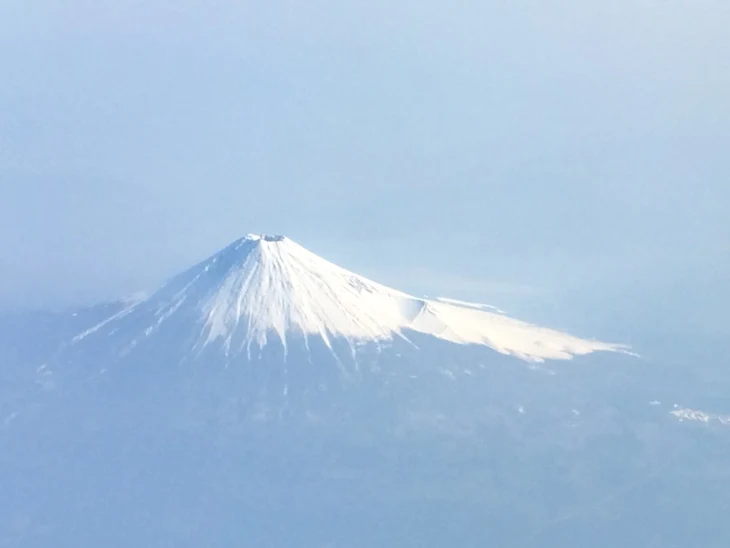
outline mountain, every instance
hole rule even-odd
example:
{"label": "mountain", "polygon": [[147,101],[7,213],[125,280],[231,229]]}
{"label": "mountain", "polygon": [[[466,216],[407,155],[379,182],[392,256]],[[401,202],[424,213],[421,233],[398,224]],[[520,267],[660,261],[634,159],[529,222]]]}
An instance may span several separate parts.
{"label": "mountain", "polygon": [[[107,305],[107,316],[101,317],[93,308],[94,321],[74,336],[44,367],[43,374],[64,381],[75,377],[95,378],[118,392],[120,384],[132,387],[158,383],[194,385],[218,394],[218,400],[234,398],[245,403],[250,415],[312,414],[315,407],[331,407],[337,392],[359,390],[365,400],[386,383],[415,386],[429,377],[455,378],[471,374],[485,363],[509,362],[539,364],[547,360],[565,360],[599,351],[626,352],[621,345],[589,340],[515,320],[487,306],[448,299],[425,300],[382,285],[328,262],[284,236],[248,235],[178,275],[150,295]],[[74,317],[88,317],[89,310]]]}
{"label": "mountain", "polygon": [[[248,235],[172,279],[149,297],[118,305],[120,310],[79,334],[72,341],[73,346],[83,346],[101,340],[105,346],[113,346],[120,357],[143,352],[172,336],[180,359],[217,354],[229,362],[252,361],[267,346],[280,346],[287,361],[292,346],[302,342],[306,354],[310,344],[324,345],[338,361],[344,358],[335,348],[336,343],[345,344],[350,357],[357,355],[359,346],[397,340],[410,341],[419,334],[462,345],[482,345],[503,354],[537,362],[547,359],[566,359],[596,351],[618,351],[622,346],[583,339],[509,318],[484,306],[447,299],[431,300],[415,297],[379,284],[330,263],[283,236]],[[297,355],[293,359],[309,359],[306,355]]]}
{"label": "mountain", "polygon": [[515,546],[726,546],[725,495],[730,484],[725,462],[730,442],[722,385],[709,389],[690,371],[633,355],[622,345],[589,340],[512,319],[492,307],[446,299],[426,299],[388,288],[332,264],[285,237],[251,235],[239,240],[172,279],[152,294],[67,312],[0,316],[0,545],[23,548],[107,546],[370,547]]}

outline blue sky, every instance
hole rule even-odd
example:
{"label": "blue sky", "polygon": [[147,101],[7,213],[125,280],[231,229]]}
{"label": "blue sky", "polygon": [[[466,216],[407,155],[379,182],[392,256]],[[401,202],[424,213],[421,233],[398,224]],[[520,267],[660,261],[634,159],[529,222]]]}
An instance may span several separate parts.
{"label": "blue sky", "polygon": [[247,232],[283,232],[323,256],[390,285],[415,292],[484,300],[537,317],[598,316],[614,322],[632,314],[636,322],[686,312],[696,329],[716,329],[730,300],[730,154],[730,6],[724,1],[634,0],[587,2],[381,0],[341,2],[138,0],[3,0],[0,13],[0,303],[12,306],[60,306],[106,298],[146,288]]}

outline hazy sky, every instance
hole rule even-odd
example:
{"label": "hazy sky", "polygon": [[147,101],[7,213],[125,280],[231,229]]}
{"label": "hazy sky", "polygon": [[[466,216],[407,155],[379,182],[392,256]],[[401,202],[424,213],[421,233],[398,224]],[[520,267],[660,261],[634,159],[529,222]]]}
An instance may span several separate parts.
{"label": "hazy sky", "polygon": [[672,314],[689,307],[694,321],[706,321],[711,308],[720,319],[730,299],[730,4],[725,0],[497,1],[367,0],[333,1],[133,0],[1,0],[0,5],[0,304],[41,306],[87,302],[149,287],[247,232],[284,233],[323,256],[383,282],[419,293],[440,293],[520,308],[529,301],[553,308],[562,302],[604,307],[605,314]]}

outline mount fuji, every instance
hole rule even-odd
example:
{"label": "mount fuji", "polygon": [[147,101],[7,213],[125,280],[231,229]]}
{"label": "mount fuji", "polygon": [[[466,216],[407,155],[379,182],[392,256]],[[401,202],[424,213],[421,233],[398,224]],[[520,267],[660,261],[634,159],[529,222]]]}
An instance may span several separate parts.
{"label": "mount fuji", "polygon": [[[284,236],[248,235],[183,272],[148,295],[65,312],[0,317],[0,545],[27,548],[98,546],[402,547],[483,546],[486,538],[496,545],[521,547],[655,545],[681,539],[685,545],[695,545],[697,525],[726,526],[723,459],[730,448],[724,409],[697,399],[702,390],[685,371],[631,356],[626,346],[582,338],[513,319],[493,307],[444,298],[426,299],[381,285],[322,259]],[[695,511],[695,500],[705,501],[702,514]],[[708,537],[705,546],[725,546]]]}
{"label": "mount fuji", "polygon": [[[179,359],[219,356],[227,363],[256,360],[269,346],[279,348],[285,361],[309,357],[312,346],[325,346],[336,360],[356,359],[361,348],[368,346],[382,346],[396,340],[418,346],[414,339],[424,336],[461,345],[477,345],[531,362],[541,362],[547,359],[567,359],[597,351],[620,351],[623,346],[583,339],[509,318],[487,306],[448,299],[427,300],[386,287],[328,262],[284,236],[250,235],[236,241],[217,253],[173,278],[148,297],[116,304],[117,311],[74,337],[69,349],[83,351],[85,345],[100,343],[115,350],[117,358],[139,355],[163,341],[169,347],[169,339],[174,337]],[[304,353],[292,356],[293,348],[304,345]]]}
{"label": "mount fuji", "polygon": [[622,345],[588,340],[513,319],[490,306],[447,299],[424,299],[381,285],[338,266],[310,252],[287,237],[249,234],[169,280],[151,295],[104,305],[73,314],[79,331],[61,345],[59,351],[40,367],[45,382],[78,384],[80,378],[109,387],[115,393],[123,386],[136,387],[153,384],[160,386],[194,386],[218,394],[217,399],[233,398],[247,403],[247,415],[264,416],[311,413],[316,406],[332,406],[336,393],[358,389],[369,398],[385,385],[409,386],[412,391],[423,379],[468,377],[491,364],[524,362],[536,368],[548,360],[567,360],[596,352],[627,352]]}

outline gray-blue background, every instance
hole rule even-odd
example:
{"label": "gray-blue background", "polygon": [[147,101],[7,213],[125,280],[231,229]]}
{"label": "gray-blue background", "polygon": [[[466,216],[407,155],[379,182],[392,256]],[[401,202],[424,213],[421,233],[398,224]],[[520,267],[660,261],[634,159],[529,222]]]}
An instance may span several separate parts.
{"label": "gray-blue background", "polygon": [[248,231],[284,233],[332,261],[404,290],[489,301],[524,317],[584,331],[630,338],[637,329],[722,336],[729,302],[730,94],[730,7],[721,0],[511,1],[331,1],[4,0],[0,5],[0,303],[7,307],[58,307],[104,299],[147,288]]}

